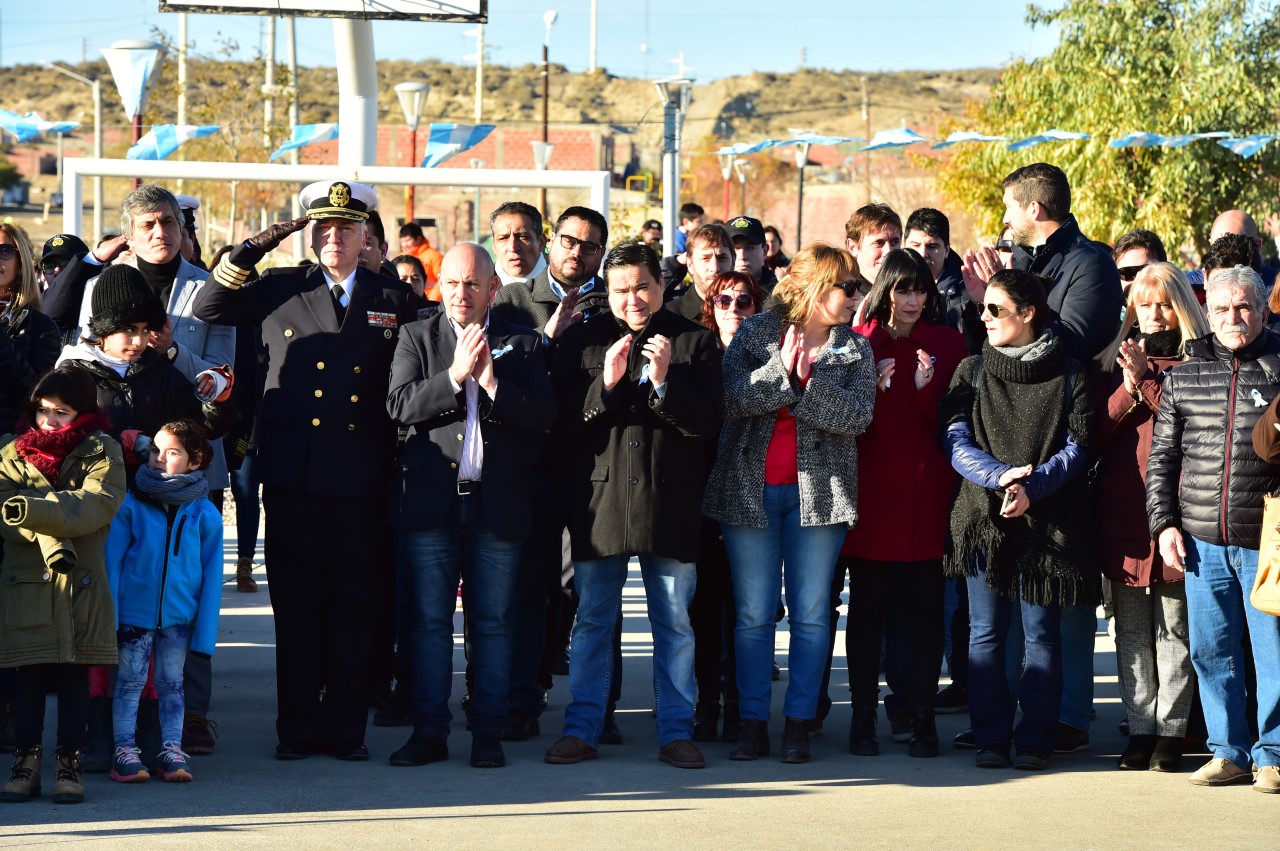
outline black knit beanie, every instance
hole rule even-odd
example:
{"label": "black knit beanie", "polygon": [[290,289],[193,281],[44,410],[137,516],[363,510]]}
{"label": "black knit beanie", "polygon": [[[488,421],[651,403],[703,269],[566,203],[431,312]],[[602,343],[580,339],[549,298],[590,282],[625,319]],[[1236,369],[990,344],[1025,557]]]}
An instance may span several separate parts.
{"label": "black knit beanie", "polygon": [[141,273],[130,266],[120,264],[107,267],[96,280],[91,299],[91,315],[88,325],[89,333],[100,339],[129,324],[144,323],[149,330],[160,331],[163,327],[167,317],[165,308],[156,293],[145,281]]}

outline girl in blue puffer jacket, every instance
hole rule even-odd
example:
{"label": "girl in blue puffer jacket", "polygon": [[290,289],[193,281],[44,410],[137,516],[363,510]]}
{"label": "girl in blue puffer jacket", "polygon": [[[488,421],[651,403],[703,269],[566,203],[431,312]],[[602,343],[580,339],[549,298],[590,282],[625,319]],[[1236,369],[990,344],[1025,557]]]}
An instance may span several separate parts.
{"label": "girl in blue puffer jacket", "polygon": [[119,782],[138,782],[150,779],[134,737],[139,702],[154,651],[154,680],[158,695],[163,749],[157,757],[163,779],[176,783],[194,779],[181,743],[184,714],[183,671],[187,652],[212,655],[216,642],[223,572],[223,519],[207,497],[209,487],[203,471],[213,452],[200,426],[184,419],[159,428],[147,452],[148,462],[139,468],[134,485],[112,524],[106,547],[107,572],[117,609],[119,671],[113,705],[114,754],[110,776]]}

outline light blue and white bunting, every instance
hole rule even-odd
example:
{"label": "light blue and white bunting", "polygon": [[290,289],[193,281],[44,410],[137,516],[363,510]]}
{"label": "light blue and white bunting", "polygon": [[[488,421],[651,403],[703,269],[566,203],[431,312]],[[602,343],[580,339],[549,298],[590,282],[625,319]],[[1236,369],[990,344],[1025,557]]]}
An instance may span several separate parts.
{"label": "light blue and white bunting", "polygon": [[291,138],[270,155],[269,159],[273,162],[289,152],[310,145],[332,141],[337,139],[339,134],[339,125],[335,123],[297,125],[293,128]]}
{"label": "light blue and white bunting", "polygon": [[1021,151],[1039,144],[1052,141],[1070,141],[1085,140],[1091,138],[1089,134],[1052,129],[1042,133],[1010,143],[1007,148],[1012,151]]}
{"label": "light blue and white bunting", "polygon": [[870,151],[891,147],[902,147],[928,141],[926,138],[907,128],[878,131],[874,134],[870,142],[863,150]]}
{"label": "light blue and white bunting", "polygon": [[428,139],[421,164],[422,168],[431,168],[439,165],[457,154],[475,147],[493,132],[495,125],[486,124],[474,125],[451,123],[431,123]]}
{"label": "light blue and white bunting", "polygon": [[971,142],[989,143],[1010,140],[1008,136],[986,135],[971,131],[953,131],[947,138],[934,144],[932,148],[936,150],[946,148],[958,143]]}
{"label": "light blue and white bunting", "polygon": [[126,158],[141,160],[164,160],[183,144],[192,139],[203,138],[217,133],[221,127],[217,125],[200,126],[192,125],[176,125],[171,124],[155,126],[127,151]]}
{"label": "light blue and white bunting", "polygon": [[54,122],[43,119],[38,113],[30,112],[24,115],[20,115],[11,111],[0,109],[0,128],[10,133],[21,143],[27,142],[50,133],[55,134],[71,132],[80,126],[79,122]]}
{"label": "light blue and white bunting", "polygon": [[1277,134],[1253,134],[1240,138],[1219,140],[1217,144],[1244,158],[1250,158],[1262,151],[1270,142],[1277,138]]}

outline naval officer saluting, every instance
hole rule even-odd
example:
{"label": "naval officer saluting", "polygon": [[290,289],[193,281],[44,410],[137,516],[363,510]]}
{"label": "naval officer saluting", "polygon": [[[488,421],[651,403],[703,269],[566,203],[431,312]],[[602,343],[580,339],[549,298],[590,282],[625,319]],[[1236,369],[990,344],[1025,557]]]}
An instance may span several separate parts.
{"label": "naval officer saluting", "polygon": [[[397,433],[385,407],[391,363],[401,325],[413,321],[422,302],[406,283],[358,267],[368,216],[378,201],[371,188],[353,182],[327,181],[308,185],[299,196],[306,217],[276,225],[245,241],[222,259],[211,275],[216,285],[203,288],[196,299],[195,314],[206,322],[260,328],[270,365],[255,434],[264,492],[266,563],[276,627],[279,759],[300,759],[321,751],[347,760],[364,760],[367,707],[362,685],[376,614],[377,584],[388,572],[381,564],[387,499],[391,486]],[[257,283],[245,284],[254,266],[289,235],[309,223],[317,266],[266,269]]]}

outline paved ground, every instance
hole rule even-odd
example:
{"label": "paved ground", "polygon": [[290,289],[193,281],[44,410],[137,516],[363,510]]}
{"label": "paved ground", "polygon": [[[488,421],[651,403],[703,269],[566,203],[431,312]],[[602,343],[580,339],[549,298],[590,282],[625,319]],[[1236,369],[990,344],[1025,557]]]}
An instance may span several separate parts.
{"label": "paved ground", "polygon": [[[217,754],[194,758],[195,783],[123,786],[102,775],[88,776],[86,804],[54,807],[47,798],[26,804],[0,806],[0,846],[62,845],[345,848],[421,845],[469,848],[570,847],[756,848],[919,847],[942,848],[1277,848],[1280,800],[1240,787],[1213,790],[1191,787],[1182,776],[1117,771],[1114,758],[1123,746],[1112,642],[1103,635],[1098,640],[1097,712],[1091,752],[1058,758],[1043,775],[974,769],[971,752],[945,746],[939,760],[909,759],[904,746],[890,743],[882,718],[882,756],[854,758],[845,751],[848,702],[836,705],[828,731],[815,738],[811,765],[785,767],[774,758],[746,764],[727,760],[728,745],[707,745],[708,769],[684,772],[657,762],[649,683],[651,647],[637,570],[626,590],[625,676],[620,721],[627,744],[604,748],[600,761],[573,766],[545,766],[541,754],[558,734],[567,685],[557,681],[539,739],[506,745],[509,767],[497,771],[468,767],[469,739],[459,720],[452,738],[453,760],[420,768],[392,768],[385,758],[407,738],[408,729],[369,728],[370,763],[353,765],[318,756],[297,764],[274,761],[273,630],[267,593],[243,595],[226,586],[213,710],[221,734]],[[940,718],[944,742],[963,728],[966,715]],[[843,658],[837,657],[831,693],[845,696]],[[785,674],[775,688],[775,718],[779,718]]]}

